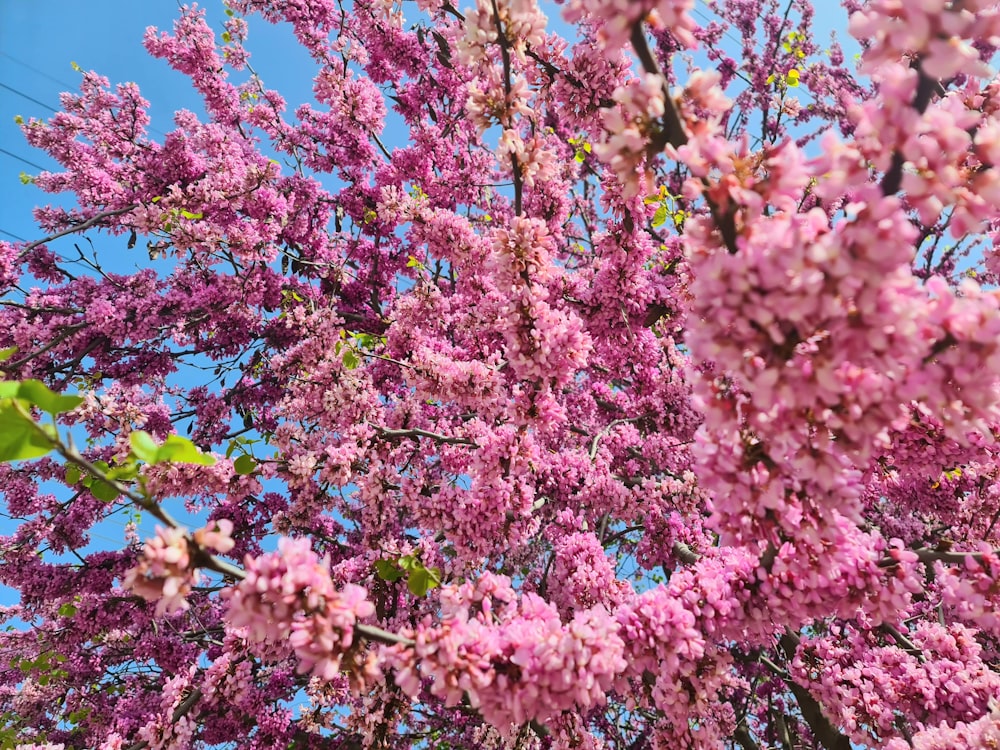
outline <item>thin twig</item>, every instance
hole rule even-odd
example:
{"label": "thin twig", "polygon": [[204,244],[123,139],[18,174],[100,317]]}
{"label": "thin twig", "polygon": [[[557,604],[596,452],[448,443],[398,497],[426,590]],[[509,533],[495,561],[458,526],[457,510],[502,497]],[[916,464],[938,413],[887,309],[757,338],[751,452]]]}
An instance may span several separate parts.
{"label": "thin twig", "polygon": [[105,211],[69,228],[30,243],[24,248],[18,257],[18,263],[22,260],[27,253],[39,246],[50,242],[65,236],[86,230],[98,224],[105,219],[126,213],[138,207],[138,204],[132,204],[123,208]]}

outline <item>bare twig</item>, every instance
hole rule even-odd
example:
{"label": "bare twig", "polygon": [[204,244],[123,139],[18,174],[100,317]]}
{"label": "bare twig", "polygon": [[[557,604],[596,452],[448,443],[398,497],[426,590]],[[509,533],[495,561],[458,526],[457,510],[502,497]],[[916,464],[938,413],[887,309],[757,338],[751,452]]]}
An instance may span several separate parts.
{"label": "bare twig", "polygon": [[108,218],[126,213],[136,208],[139,204],[133,204],[119,209],[110,210],[102,212],[78,224],[66,229],[30,243],[22,250],[18,258],[19,263],[24,258],[27,253],[39,246],[68,235],[83,231],[99,224],[104,220]]}
{"label": "bare twig", "polygon": [[425,438],[433,440],[441,444],[446,444],[465,445],[478,448],[478,444],[467,438],[444,435],[417,428],[407,429],[392,429],[371,425],[381,437],[389,439],[406,438]]}

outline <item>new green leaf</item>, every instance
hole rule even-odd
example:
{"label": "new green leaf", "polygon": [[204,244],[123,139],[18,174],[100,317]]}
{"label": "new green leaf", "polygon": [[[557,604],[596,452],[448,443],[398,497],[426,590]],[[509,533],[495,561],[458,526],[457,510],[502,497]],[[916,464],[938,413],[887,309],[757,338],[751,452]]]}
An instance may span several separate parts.
{"label": "new green leaf", "polygon": [[0,462],[36,458],[47,454],[53,447],[52,440],[43,433],[38,425],[10,398],[4,398],[0,403]]}
{"label": "new green leaf", "polygon": [[234,462],[233,466],[237,474],[242,475],[248,475],[253,473],[256,469],[257,463],[253,457],[249,455],[240,455]]}

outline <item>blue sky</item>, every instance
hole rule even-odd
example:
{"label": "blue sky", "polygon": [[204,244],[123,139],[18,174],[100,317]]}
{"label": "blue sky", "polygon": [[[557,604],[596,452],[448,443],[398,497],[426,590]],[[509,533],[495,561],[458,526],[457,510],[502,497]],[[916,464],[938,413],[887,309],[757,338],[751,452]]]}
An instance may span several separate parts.
{"label": "blue sky", "polygon": [[[27,146],[14,121],[14,116],[48,118],[59,105],[59,92],[76,89],[81,75],[72,69],[73,61],[85,70],[95,70],[115,82],[134,81],[151,104],[153,138],[159,138],[172,128],[172,114],[183,107],[201,113],[200,99],[183,76],[170,69],[164,61],[151,58],[141,44],[147,25],[170,31],[179,6],[172,0],[89,0],[80,3],[67,0],[1,0],[0,5],[0,195],[0,237],[9,241],[12,233],[21,239],[34,240],[38,235],[31,219],[31,208],[50,199],[33,187],[20,184],[19,173],[37,174],[41,167],[56,167],[45,155]],[[256,20],[251,26],[249,44],[254,53],[252,61],[268,86],[283,92],[292,107],[308,99],[314,67],[306,54],[295,45],[290,30]],[[221,0],[204,2],[210,24],[220,31],[225,17]]]}

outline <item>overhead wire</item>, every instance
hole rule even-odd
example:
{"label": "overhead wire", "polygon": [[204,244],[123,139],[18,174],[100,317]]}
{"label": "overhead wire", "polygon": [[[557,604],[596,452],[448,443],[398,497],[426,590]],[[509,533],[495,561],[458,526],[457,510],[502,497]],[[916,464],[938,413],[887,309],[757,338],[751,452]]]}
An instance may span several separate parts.
{"label": "overhead wire", "polygon": [[61,86],[64,86],[68,89],[72,89],[76,86],[67,82],[55,77],[36,67],[28,63],[5,52],[0,51],[0,56],[4,57],[21,66]]}
{"label": "overhead wire", "polygon": [[56,108],[29,95],[15,88],[1,82],[0,83],[0,87],[13,93],[35,104],[45,108],[53,112],[57,112]]}
{"label": "overhead wire", "polygon": [[43,166],[22,157],[14,153],[0,147],[0,153],[8,156],[24,163],[39,170],[46,170],[47,168]]}

